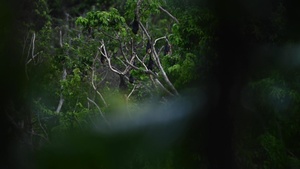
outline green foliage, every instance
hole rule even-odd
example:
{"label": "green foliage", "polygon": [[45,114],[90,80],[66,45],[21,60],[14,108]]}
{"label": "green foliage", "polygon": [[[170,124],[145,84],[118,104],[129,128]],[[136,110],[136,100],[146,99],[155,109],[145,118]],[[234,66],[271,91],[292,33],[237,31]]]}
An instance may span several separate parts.
{"label": "green foliage", "polygon": [[79,25],[83,26],[86,30],[90,28],[100,29],[104,29],[105,30],[109,28],[111,29],[122,30],[121,28],[124,26],[125,20],[119,13],[117,9],[113,8],[110,8],[109,11],[94,11],[88,12],[86,17],[80,17],[76,20],[76,24]]}
{"label": "green foliage", "polygon": [[278,169],[287,167],[287,155],[285,151],[285,147],[282,142],[272,135],[268,133],[263,135],[259,138],[259,139],[265,155],[266,155],[265,160],[263,163],[263,167],[261,168],[267,168],[265,169],[272,168],[278,168]]}
{"label": "green foliage", "polygon": [[[187,87],[192,85],[192,83],[199,79],[200,73],[198,68],[202,66],[200,61],[198,57],[195,55],[191,53],[186,53],[186,55],[185,56],[173,55],[169,56],[165,56],[163,59],[163,63],[167,68],[168,66],[167,72],[175,83],[174,83],[177,89],[183,89]],[[190,73],[193,72],[195,73]]]}
{"label": "green foliage", "polygon": [[[204,9],[196,9],[192,8],[185,12],[182,12],[180,8],[174,11],[180,11],[181,15],[178,16],[179,23],[173,24],[171,28],[173,33],[169,40],[171,41],[172,47],[176,47],[176,51],[172,52],[172,56],[164,56],[163,61],[164,66],[169,68],[167,72],[175,83],[176,88],[183,89],[187,87],[191,87],[196,82],[203,81],[206,77],[211,68],[212,62],[215,62],[216,56],[215,52],[212,45],[215,41],[215,37],[214,29],[216,26],[217,22],[213,15],[208,11]],[[200,17],[193,17],[198,16]]]}
{"label": "green foliage", "polygon": [[[149,19],[151,14],[158,14],[160,11],[158,7],[165,2],[162,1],[164,0],[151,0],[149,1],[144,1],[141,3],[140,10],[139,12],[141,21],[143,22]],[[137,1],[135,0],[129,0],[127,1],[126,2],[125,11],[126,11],[125,15],[127,19],[132,20],[133,20],[135,16],[133,15],[135,14],[134,12],[137,6]]]}

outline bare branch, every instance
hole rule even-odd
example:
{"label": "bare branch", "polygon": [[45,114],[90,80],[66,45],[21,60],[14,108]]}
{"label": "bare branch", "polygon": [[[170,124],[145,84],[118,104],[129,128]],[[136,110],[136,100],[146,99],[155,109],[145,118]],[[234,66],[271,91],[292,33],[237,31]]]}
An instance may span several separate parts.
{"label": "bare branch", "polygon": [[[61,85],[61,90],[59,103],[55,112],[58,113],[61,111],[62,106],[64,102],[64,98],[62,93],[63,89],[63,85]],[[62,80],[66,80],[67,73],[66,68],[64,65],[63,69]],[[63,47],[62,32],[60,29],[60,41],[59,39],[60,43],[60,47],[62,48]]]}
{"label": "bare branch", "polygon": [[175,95],[173,94],[162,85],[160,81],[156,78],[155,77],[155,82],[166,92],[170,95],[173,96]]}
{"label": "bare branch", "polygon": [[151,38],[148,32],[141,22],[139,20],[139,25],[140,25],[143,31],[146,35],[149,41],[151,40]]}
{"label": "bare branch", "polygon": [[176,19],[178,18],[176,18],[170,13],[166,10],[160,6],[159,5],[159,9],[164,12],[168,15],[177,23],[178,23],[180,22]]}
{"label": "bare branch", "polygon": [[[176,95],[180,95],[179,94],[173,85],[170,81],[160,62],[160,60],[158,56],[158,55],[155,50],[152,51],[154,52],[152,52],[156,58],[157,60],[158,67],[160,70],[165,81],[172,90]],[[154,49],[154,47],[152,48]]]}
{"label": "bare branch", "polygon": [[[113,68],[111,64],[111,61],[107,54],[107,53],[103,40],[101,41],[102,45],[98,48],[102,55],[107,59],[108,63],[109,66],[112,71],[120,75],[124,75],[122,71],[121,73],[120,71]],[[102,51],[103,48],[104,54]]]}
{"label": "bare branch", "polygon": [[29,45],[29,47],[27,52],[27,56],[26,60],[29,59],[30,55],[30,51],[32,47],[33,36],[32,35],[31,41]]}
{"label": "bare branch", "polygon": [[156,45],[157,41],[158,41],[162,39],[167,39],[166,36],[164,36],[159,38],[158,38],[154,40],[153,45],[154,47]]}
{"label": "bare branch", "polygon": [[110,124],[106,118],[98,105],[92,100],[88,97],[87,96],[87,100],[94,104],[97,108],[100,114],[104,120],[107,125],[110,126]]}
{"label": "bare branch", "polygon": [[126,61],[127,63],[128,61],[128,60],[125,53],[123,49],[123,46],[121,42],[120,43],[120,49],[123,57]]}
{"label": "bare branch", "polygon": [[35,54],[34,55],[35,45],[35,41],[36,37],[35,32],[33,32],[32,41],[29,48],[28,52],[28,56],[29,58],[29,54],[31,46],[32,44],[31,54],[31,58],[25,63],[28,64],[33,60],[34,60],[34,59],[39,53],[39,52]]}
{"label": "bare branch", "polygon": [[148,69],[144,62],[136,55],[137,60],[142,64],[147,71],[148,71]]}
{"label": "bare branch", "polygon": [[110,38],[115,40],[119,40],[119,39],[112,36],[103,31],[100,31],[102,34]]}
{"label": "bare branch", "polygon": [[35,42],[35,38],[36,38],[35,32],[33,32],[33,36],[32,45],[33,43],[32,48],[32,59],[34,56]]}
{"label": "bare branch", "polygon": [[[58,113],[61,111],[62,106],[64,102],[64,98],[62,92],[61,90],[60,96],[60,98],[59,103],[55,112]],[[62,80],[66,80],[67,72],[66,73],[66,69],[64,66],[63,71]],[[63,90],[63,86],[62,84],[61,89],[62,90]]]}
{"label": "bare branch", "polygon": [[134,91],[135,91],[136,86],[135,84],[133,88],[126,98],[126,100],[127,102]]}
{"label": "bare branch", "polygon": [[[93,88],[100,97],[103,102],[107,108],[107,106],[108,106],[103,96],[102,95],[97,89],[94,83],[94,76],[95,72],[93,67],[92,69],[92,73],[91,82]],[[98,57],[98,53],[100,52],[97,52],[96,57]]]}
{"label": "bare branch", "polygon": [[60,47],[63,47],[62,32],[60,28],[59,34],[60,32],[60,42],[59,40]]}

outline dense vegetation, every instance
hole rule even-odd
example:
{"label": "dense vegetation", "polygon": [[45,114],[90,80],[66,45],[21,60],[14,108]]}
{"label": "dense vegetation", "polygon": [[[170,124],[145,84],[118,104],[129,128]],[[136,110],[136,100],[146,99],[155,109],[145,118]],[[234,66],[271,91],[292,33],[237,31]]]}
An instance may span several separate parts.
{"label": "dense vegetation", "polygon": [[[263,169],[300,168],[300,120],[299,38],[295,22],[300,13],[294,8],[298,3],[293,1],[257,2],[214,1],[144,0],[94,0],[78,1],[25,0],[15,4],[0,3],[0,10],[3,11],[1,33],[4,40],[0,47],[2,54],[1,70],[3,80],[2,91],[4,100],[1,106],[3,123],[2,130],[7,141],[3,141],[6,159],[0,165],[4,168],[98,168],[104,169],[115,168],[250,168]],[[20,12],[13,13],[12,8]]]}

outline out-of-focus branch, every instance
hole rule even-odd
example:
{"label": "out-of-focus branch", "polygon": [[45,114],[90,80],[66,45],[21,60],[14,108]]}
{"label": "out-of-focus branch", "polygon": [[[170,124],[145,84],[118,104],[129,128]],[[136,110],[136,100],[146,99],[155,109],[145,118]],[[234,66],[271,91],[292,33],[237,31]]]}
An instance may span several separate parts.
{"label": "out-of-focus branch", "polygon": [[170,13],[165,9],[160,6],[159,5],[159,9],[164,12],[168,15],[177,23],[179,23],[178,19],[176,18]]}
{"label": "out-of-focus branch", "polygon": [[161,40],[162,39],[166,39],[166,36],[164,36],[159,38],[158,38],[154,40],[153,45],[154,47],[156,45],[157,41]]}
{"label": "out-of-focus branch", "polygon": [[151,38],[148,32],[142,23],[139,21],[139,25],[140,25],[143,31],[146,35],[149,41],[151,40]]}
{"label": "out-of-focus branch", "polygon": [[63,47],[63,41],[62,36],[62,32],[61,28],[59,32],[60,34],[60,42],[59,40],[60,47]]}
{"label": "out-of-focus branch", "polygon": [[[108,63],[110,69],[114,72],[120,75],[123,75],[123,73],[118,70],[114,69],[111,64],[111,61],[107,54],[107,53],[103,40],[102,41],[102,45],[98,48],[101,53],[106,59]],[[102,51],[103,48],[103,53]]]}
{"label": "out-of-focus branch", "polygon": [[[62,93],[63,89],[63,85],[61,85],[61,90],[59,103],[55,112],[58,113],[61,111],[62,106],[64,102],[64,98]],[[62,80],[66,80],[67,73],[66,68],[64,65],[63,68]],[[60,29],[60,45],[61,49],[63,47],[62,32]]]}
{"label": "out-of-focus branch", "polygon": [[173,96],[175,95],[172,93],[163,86],[160,81],[156,78],[155,77],[155,82],[166,92],[170,95]]}
{"label": "out-of-focus branch", "polygon": [[97,108],[100,114],[104,120],[107,125],[110,126],[110,124],[108,120],[106,118],[98,105],[92,100],[88,97],[87,96],[87,100],[94,104]]}
{"label": "out-of-focus branch", "polygon": [[148,71],[148,69],[144,62],[136,55],[137,60],[142,64],[147,71]]}
{"label": "out-of-focus branch", "polygon": [[[35,43],[36,35],[34,31],[33,33],[32,40],[28,53],[30,50],[32,44],[31,54],[31,58],[25,63],[28,64],[33,60],[34,60],[34,59],[39,53],[39,52],[35,54],[34,55],[35,47]],[[29,56],[29,53],[28,54]]]}
{"label": "out-of-focus branch", "polygon": [[[59,103],[55,112],[58,113],[60,112],[64,102],[64,98],[62,92],[62,91],[61,91],[60,96],[60,98]],[[63,71],[62,80],[66,80],[67,72],[66,73],[66,69],[64,66]],[[63,86],[61,86],[61,89],[62,90],[63,90]]]}
{"label": "out-of-focus branch", "polygon": [[35,44],[35,40],[36,36],[34,31],[33,33],[33,37],[32,44],[32,59],[34,56]]}
{"label": "out-of-focus branch", "polygon": [[[94,83],[94,73],[95,75],[94,67],[92,68],[92,72],[91,83],[93,88],[99,96],[103,102],[106,107],[108,106],[104,98],[100,92],[98,91]],[[96,57],[98,57],[99,52],[97,52]]]}
{"label": "out-of-focus branch", "polygon": [[136,86],[135,84],[133,88],[126,98],[126,100],[127,102],[134,91],[135,91]]}

